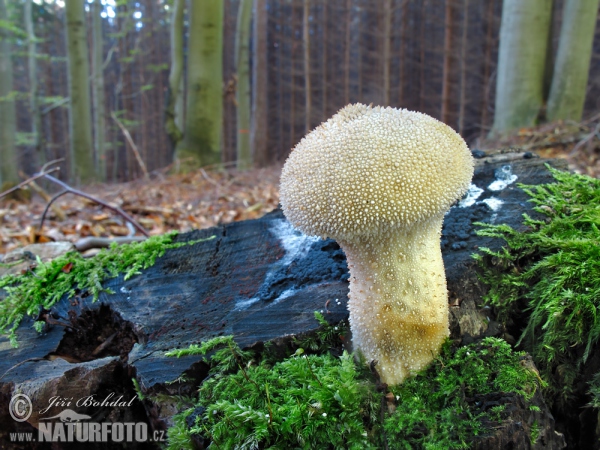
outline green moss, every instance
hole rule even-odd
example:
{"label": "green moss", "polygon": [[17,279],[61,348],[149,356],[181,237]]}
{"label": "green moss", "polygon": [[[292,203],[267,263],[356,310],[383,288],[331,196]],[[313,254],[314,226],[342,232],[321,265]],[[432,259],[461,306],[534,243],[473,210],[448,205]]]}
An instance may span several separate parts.
{"label": "green moss", "polygon": [[[497,391],[517,393],[530,398],[537,387],[537,376],[521,364],[522,355],[512,352],[508,344],[501,340],[490,338],[478,344],[454,350],[448,342],[441,355],[427,371],[390,390],[399,399],[394,413],[388,408],[390,400],[383,397],[384,392],[363,363],[357,363],[347,351],[336,357],[329,353],[306,355],[302,349],[281,361],[271,364],[262,355],[240,350],[230,335],[214,339],[200,346],[168,353],[173,356],[213,352],[211,360],[211,374],[200,387],[196,406],[176,415],[175,426],[169,430],[169,449],[188,448],[194,435],[206,437],[212,443],[209,448],[336,449],[358,449],[383,448],[386,441],[388,448],[465,448],[472,437],[487,430],[483,420],[500,422],[503,409],[499,407],[489,413],[474,411],[465,397]],[[192,428],[184,426],[184,419],[193,413],[198,415]],[[322,337],[334,334],[335,326],[323,325]]]}
{"label": "green moss", "polygon": [[511,351],[510,347],[505,341],[494,338],[487,338],[479,343],[460,348],[454,352],[449,345],[445,346],[441,354],[426,371],[391,389],[398,401],[395,413],[386,418],[384,427],[387,434],[390,449],[410,449],[414,448],[441,449],[469,448],[469,442],[473,437],[489,432],[487,422],[500,422],[504,406],[500,405],[485,412],[473,407],[473,397],[495,392],[516,393],[530,400],[538,385],[537,375],[521,363],[524,354]]}
{"label": "green moss", "polygon": [[[86,291],[96,300],[102,291],[110,292],[101,285],[104,281],[122,274],[126,280],[153,265],[158,257],[163,255],[166,250],[196,243],[203,240],[180,243],[173,242],[176,231],[160,236],[152,237],[143,242],[120,245],[113,244],[109,249],[105,249],[93,258],[83,258],[78,252],[70,252],[46,263],[41,262],[38,257],[36,268],[20,275],[8,275],[0,278],[0,288],[6,292],[6,298],[0,302],[0,333],[8,334],[12,345],[17,347],[16,330],[25,315],[37,316],[40,306],[48,310],[65,295],[74,296],[77,290]],[[35,327],[39,332],[44,322],[36,322]]]}
{"label": "green moss", "polygon": [[482,269],[481,279],[490,286],[485,300],[499,309],[500,317],[505,320],[517,314],[525,318],[525,325],[519,341],[532,355],[542,377],[550,383],[548,399],[552,401],[557,399],[566,400],[571,396],[574,384],[600,335],[600,229],[600,180],[556,170],[548,167],[557,182],[536,186],[521,186],[535,204],[534,210],[546,217],[539,221],[524,214],[524,223],[528,228],[527,232],[521,233],[506,225],[480,224],[479,235],[500,238],[506,241],[506,247],[496,252],[483,248],[483,255],[475,255]]}

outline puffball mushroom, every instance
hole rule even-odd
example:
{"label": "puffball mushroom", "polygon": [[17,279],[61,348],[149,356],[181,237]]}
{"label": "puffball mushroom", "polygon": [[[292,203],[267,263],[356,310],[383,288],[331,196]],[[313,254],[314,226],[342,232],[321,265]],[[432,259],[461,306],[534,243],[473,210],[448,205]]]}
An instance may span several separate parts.
{"label": "puffball mushroom", "polygon": [[334,238],[345,252],[350,272],[349,307],[353,344],[369,361],[376,360],[380,379],[387,384],[399,384],[412,373],[426,367],[439,352],[443,342],[449,334],[446,280],[440,244],[443,216],[450,206],[466,192],[473,175],[474,165],[472,156],[464,140],[448,126],[425,114],[401,109],[354,104],[347,106],[304,137],[291,153],[283,167],[280,186],[280,199],[285,217],[304,234]]}

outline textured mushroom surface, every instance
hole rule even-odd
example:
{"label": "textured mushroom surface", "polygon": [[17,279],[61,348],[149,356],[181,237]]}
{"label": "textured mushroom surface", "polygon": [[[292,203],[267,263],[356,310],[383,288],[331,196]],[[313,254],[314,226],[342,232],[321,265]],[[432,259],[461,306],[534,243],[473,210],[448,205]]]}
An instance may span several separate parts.
{"label": "textured mushroom surface", "polygon": [[448,312],[446,282],[440,246],[440,235],[444,213],[466,192],[473,174],[473,158],[464,140],[448,126],[424,114],[410,111],[356,104],[345,107],[302,139],[289,156],[282,171],[280,197],[284,213],[292,224],[306,234],[335,238],[346,253],[351,276],[349,298],[350,320],[355,348],[361,350],[368,360],[376,360],[381,379],[388,384],[399,383],[412,372],[422,369],[434,358],[448,333]]}

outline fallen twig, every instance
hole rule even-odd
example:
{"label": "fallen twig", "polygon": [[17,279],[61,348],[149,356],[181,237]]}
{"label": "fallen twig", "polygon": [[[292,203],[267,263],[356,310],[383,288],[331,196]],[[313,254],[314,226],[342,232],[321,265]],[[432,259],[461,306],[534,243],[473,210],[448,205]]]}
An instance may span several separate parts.
{"label": "fallen twig", "polygon": [[576,144],[569,154],[570,157],[574,156],[582,146],[588,143],[594,136],[598,135],[598,134],[600,130],[600,122],[599,122],[591,133],[590,133]]}
{"label": "fallen twig", "polygon": [[127,129],[119,120],[113,112],[111,112],[111,117],[117,124],[121,130],[126,139],[130,145],[133,151],[137,161],[144,175],[144,178],[149,179],[149,175],[145,164],[140,154],[138,149],[131,136],[131,135]]}
{"label": "fallen twig", "polygon": [[57,199],[63,195],[70,193],[85,198],[101,205],[113,211],[121,216],[130,223],[145,236],[149,236],[148,232],[134,219],[124,211],[121,208],[113,206],[106,202],[79,190],[75,189],[58,179],[46,173],[45,177],[49,180],[62,187],[64,190],[55,195],[45,209],[40,221],[39,229],[42,229],[44,220],[49,207]]}
{"label": "fallen twig", "polygon": [[20,189],[31,182],[37,179],[45,176],[49,174],[50,173],[60,170],[61,169],[57,167],[46,172],[44,171],[31,177],[15,186],[12,188],[4,192],[0,193],[0,198],[1,198],[8,195],[13,192]]}

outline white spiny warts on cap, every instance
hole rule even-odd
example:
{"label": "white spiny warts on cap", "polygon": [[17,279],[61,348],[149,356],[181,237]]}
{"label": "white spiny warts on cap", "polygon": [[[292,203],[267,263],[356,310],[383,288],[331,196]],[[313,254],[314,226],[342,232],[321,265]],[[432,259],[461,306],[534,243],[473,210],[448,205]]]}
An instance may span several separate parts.
{"label": "white spiny warts on cap", "polygon": [[290,222],[306,234],[335,238],[346,253],[350,272],[350,319],[354,345],[370,360],[377,360],[382,381],[391,384],[399,383],[411,373],[424,367],[435,357],[448,333],[448,308],[445,276],[440,246],[440,235],[443,216],[453,202],[466,192],[473,173],[473,159],[463,139],[448,126],[424,114],[391,108],[371,107],[358,104],[347,106],[302,139],[290,155],[282,171],[280,193],[283,211]]}

